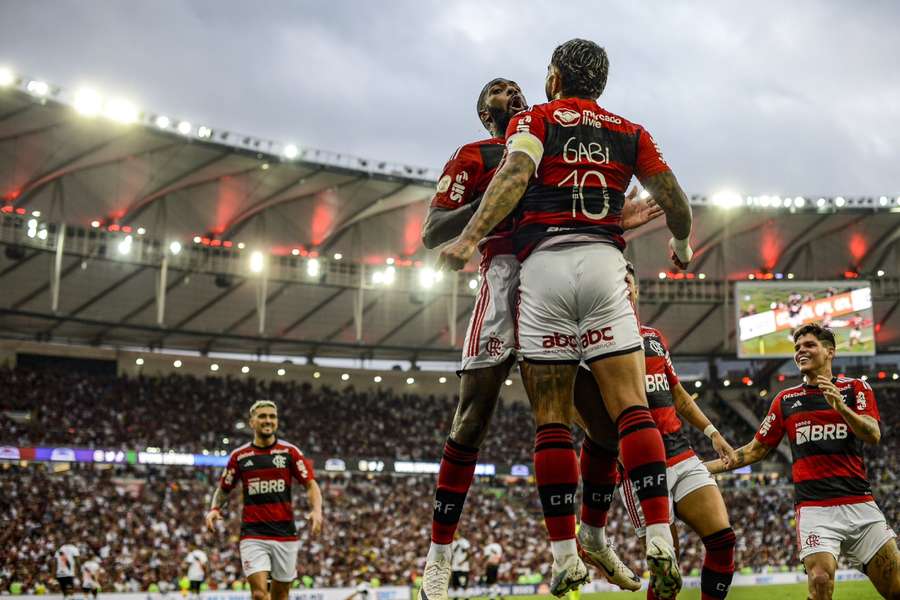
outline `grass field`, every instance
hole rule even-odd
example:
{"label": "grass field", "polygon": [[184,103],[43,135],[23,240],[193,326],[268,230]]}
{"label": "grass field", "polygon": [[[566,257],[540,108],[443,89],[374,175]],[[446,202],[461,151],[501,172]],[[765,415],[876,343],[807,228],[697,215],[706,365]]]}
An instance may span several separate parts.
{"label": "grass field", "polygon": [[[728,596],[728,600],[805,600],[807,596],[807,589],[805,584],[793,584],[791,585],[770,585],[733,587]],[[844,581],[836,584],[833,600],[880,600],[880,596],[870,582],[866,581]],[[632,593],[628,592],[602,592],[581,594],[581,600],[625,600],[630,598],[636,600],[645,598],[645,592]],[[700,589],[686,589],[678,596],[678,600],[700,600]],[[509,600],[546,600],[553,597],[548,595],[514,596]]]}

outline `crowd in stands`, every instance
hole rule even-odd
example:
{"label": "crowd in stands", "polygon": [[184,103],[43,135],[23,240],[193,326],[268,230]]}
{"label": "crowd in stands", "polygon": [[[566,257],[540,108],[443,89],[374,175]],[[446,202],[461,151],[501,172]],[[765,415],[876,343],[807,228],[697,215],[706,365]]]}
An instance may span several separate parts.
{"label": "crowd in stands", "polygon": [[[455,399],[323,388],[293,383],[264,383],[227,379],[202,380],[183,376],[134,379],[2,369],[0,383],[6,390],[0,410],[29,411],[30,420],[0,418],[0,445],[58,444],[102,448],[155,446],[182,451],[221,447],[221,437],[236,437],[232,446],[247,440],[250,431],[235,429],[251,400],[265,395],[279,403],[283,435],[313,456],[356,456],[437,459],[452,415]],[[210,556],[210,583],[222,589],[242,579],[237,546],[239,501],[233,497],[225,523],[217,533],[206,533],[202,520],[219,471],[187,467],[20,465],[0,464],[0,594],[16,582],[26,592],[43,585],[56,592],[52,568],[52,552],[65,542],[79,544],[83,557],[96,557],[105,570],[104,590],[171,589],[185,572],[184,559],[194,544]],[[310,539],[304,521],[297,522],[302,536],[298,574],[312,577],[316,586],[347,586],[375,578],[383,584],[409,584],[421,572],[429,538],[435,477],[324,473],[320,467],[318,474],[324,497],[326,526],[321,538]],[[506,551],[500,579],[508,583],[535,572],[547,580],[551,559],[534,484],[490,478],[475,482],[459,529],[477,550],[494,540]],[[736,563],[741,568],[797,566],[792,489],[787,484],[763,485],[756,479],[734,479],[721,487],[738,537]],[[500,407],[481,458],[486,461],[530,464],[533,426],[527,406],[509,403]],[[875,490],[889,523],[896,525],[900,510],[892,492],[896,472],[897,440],[888,434],[868,459],[873,482],[892,486]],[[642,550],[617,498],[607,530],[622,558],[641,571]],[[735,447],[747,442],[754,431],[711,393],[700,403]],[[701,567],[703,552],[700,541],[681,527],[682,568],[686,573]],[[877,391],[886,433],[899,421],[897,389]],[[709,440],[685,425],[693,445],[703,458],[712,458]],[[305,494],[295,493],[298,520],[304,513]],[[473,562],[473,577],[483,574],[483,564],[477,554]]]}

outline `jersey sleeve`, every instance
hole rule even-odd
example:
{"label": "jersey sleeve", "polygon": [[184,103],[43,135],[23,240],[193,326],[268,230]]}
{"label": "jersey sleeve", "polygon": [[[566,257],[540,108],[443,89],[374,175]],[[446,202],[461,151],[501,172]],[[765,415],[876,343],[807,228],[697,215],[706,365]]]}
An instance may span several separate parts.
{"label": "jersey sleeve", "polygon": [[669,166],[664,159],[661,151],[658,145],[647,130],[640,127],[638,130],[637,151],[635,165],[635,176],[640,180],[670,170]]}
{"label": "jersey sleeve", "polygon": [[528,110],[515,115],[508,124],[506,142],[507,153],[522,152],[531,158],[535,165],[535,172],[537,172],[543,156],[546,136],[546,125],[541,113],[532,110]]}
{"label": "jersey sleeve", "polygon": [[238,464],[236,458],[236,453],[232,452],[229,458],[229,460],[220,478],[219,483],[220,488],[224,491],[229,492],[234,488],[237,482],[238,471]]}
{"label": "jersey sleeve", "polygon": [[669,350],[669,344],[666,338],[660,333],[660,339],[665,350],[665,372],[670,388],[671,389],[678,385],[680,381],[675,370],[673,362],[672,362]]}
{"label": "jersey sleeve", "polygon": [[857,414],[869,416],[880,422],[880,416],[872,387],[866,381],[858,380],[854,380],[854,387],[855,396],[851,407]]}
{"label": "jersey sleeve", "polygon": [[469,146],[463,146],[457,150],[446,164],[437,184],[436,191],[430,203],[430,210],[452,210],[462,205],[470,203],[475,197],[475,189],[483,168],[483,163],[480,158],[480,152],[477,147]]}
{"label": "jersey sleeve", "polygon": [[782,395],[778,394],[772,403],[768,412],[755,436],[757,441],[771,448],[775,447],[779,444],[785,433],[783,418],[781,408],[781,401]]}
{"label": "jersey sleeve", "polygon": [[314,480],[315,478],[312,462],[307,459],[303,454],[294,448],[291,448],[291,457],[292,457],[290,470],[293,477],[300,483],[305,485],[309,482]]}

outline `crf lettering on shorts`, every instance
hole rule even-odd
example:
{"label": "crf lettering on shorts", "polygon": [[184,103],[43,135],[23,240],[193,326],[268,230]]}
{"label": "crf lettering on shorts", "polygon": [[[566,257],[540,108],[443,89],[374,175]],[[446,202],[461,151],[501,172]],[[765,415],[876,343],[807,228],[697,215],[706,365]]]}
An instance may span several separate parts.
{"label": "crf lettering on shorts", "polygon": [[631,480],[632,485],[635,492],[636,493],[645,488],[660,486],[666,484],[666,475],[664,472],[656,475],[647,475],[641,478]]}
{"label": "crf lettering on shorts", "polygon": [[645,374],[646,384],[646,392],[651,393],[659,391],[670,391],[668,379],[665,374],[661,373],[656,374]]}
{"label": "crf lettering on shorts", "polygon": [[256,478],[248,480],[248,491],[249,495],[264,494],[280,492],[284,492],[286,488],[285,481],[282,479],[268,480],[261,480]]}
{"label": "crf lettering on shorts", "polygon": [[844,423],[836,424],[832,423],[826,424],[811,424],[808,422],[803,422],[796,427],[796,444],[800,445],[807,442],[811,442],[827,440],[846,439],[848,436],[848,425]]}
{"label": "crf lettering on shorts", "polygon": [[565,493],[563,494],[555,494],[549,496],[550,504],[553,506],[567,506],[575,504],[575,493]]}

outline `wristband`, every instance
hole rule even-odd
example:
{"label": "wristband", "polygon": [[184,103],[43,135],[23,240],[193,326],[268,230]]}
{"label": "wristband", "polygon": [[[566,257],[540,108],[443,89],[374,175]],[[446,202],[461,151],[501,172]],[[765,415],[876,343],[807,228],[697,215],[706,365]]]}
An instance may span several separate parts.
{"label": "wristband", "polygon": [[686,239],[678,239],[673,236],[670,240],[671,247],[678,259],[685,263],[689,262],[693,256],[693,252],[690,246],[690,235]]}
{"label": "wristband", "polygon": [[711,439],[713,434],[719,432],[713,424],[709,424],[704,430],[703,433],[705,436]]}

